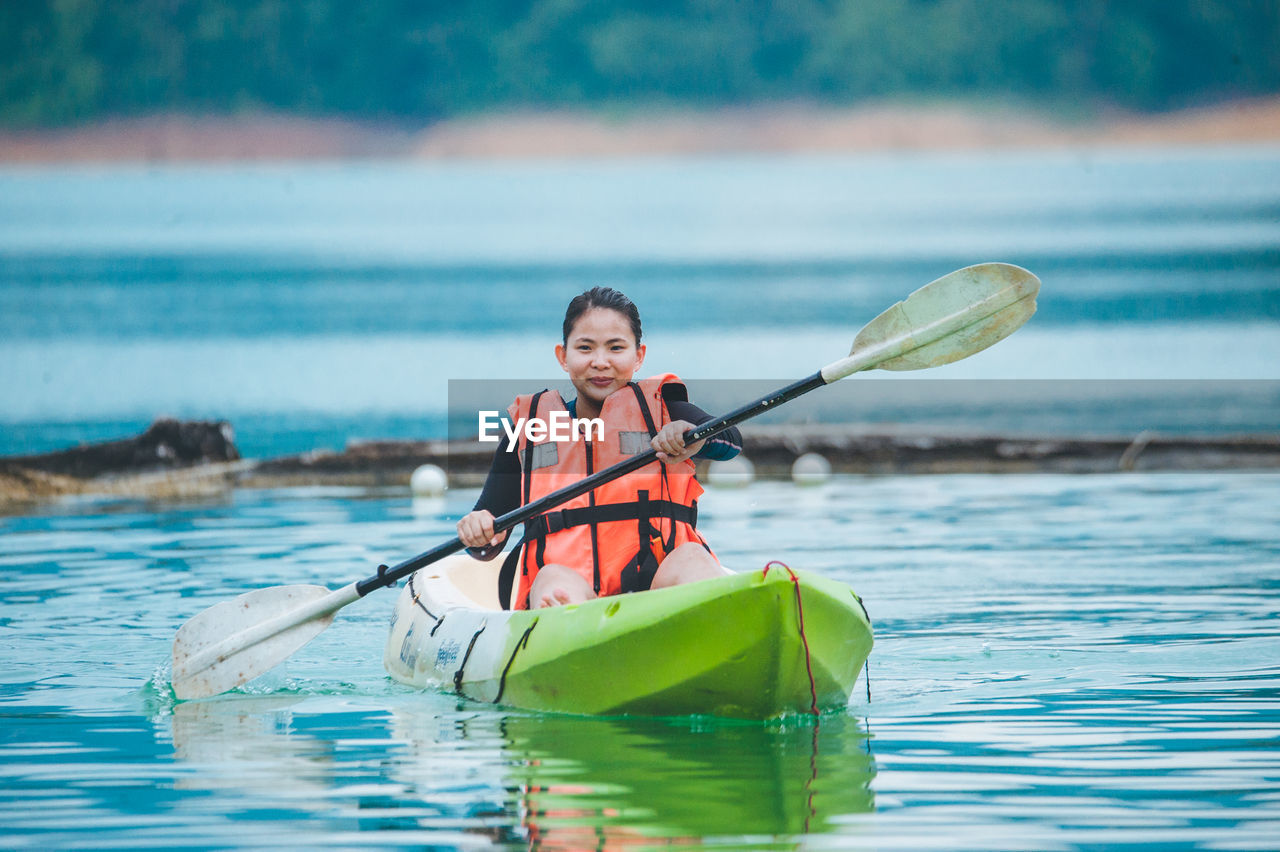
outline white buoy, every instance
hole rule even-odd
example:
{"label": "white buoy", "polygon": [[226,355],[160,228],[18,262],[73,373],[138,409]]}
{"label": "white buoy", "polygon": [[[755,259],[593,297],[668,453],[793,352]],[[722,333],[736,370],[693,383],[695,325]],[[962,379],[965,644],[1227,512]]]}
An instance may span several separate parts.
{"label": "white buoy", "polygon": [[820,454],[811,452],[800,455],[793,463],[791,471],[793,482],[800,486],[814,486],[824,484],[830,480],[831,474],[831,464]]}
{"label": "white buoy", "polygon": [[740,455],[728,460],[714,462],[710,464],[707,476],[708,484],[714,487],[725,488],[740,488],[748,486],[754,479],[754,465],[744,456]]}
{"label": "white buoy", "polygon": [[413,495],[419,497],[429,497],[443,495],[447,489],[447,477],[445,471],[437,465],[431,464],[424,464],[415,469],[411,476],[410,488]]}

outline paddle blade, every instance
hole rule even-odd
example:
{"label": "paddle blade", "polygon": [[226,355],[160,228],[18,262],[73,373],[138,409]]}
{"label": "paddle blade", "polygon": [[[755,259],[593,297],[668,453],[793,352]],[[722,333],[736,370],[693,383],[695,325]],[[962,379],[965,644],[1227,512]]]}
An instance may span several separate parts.
{"label": "paddle blade", "polygon": [[337,593],[316,585],[292,585],[260,589],[215,605],[189,620],[177,633],[173,645],[173,687],[178,698],[188,699],[212,696],[242,685],[283,661],[329,626],[338,607],[326,606]]}
{"label": "paddle blade", "polygon": [[1035,311],[1041,281],[1025,269],[1005,263],[985,263],[957,270],[921,288],[868,323],[855,338],[849,357],[838,364],[851,369],[831,378],[840,378],[856,370],[876,368],[899,371],[922,369],[947,364],[972,355],[1007,337],[1024,324]]}

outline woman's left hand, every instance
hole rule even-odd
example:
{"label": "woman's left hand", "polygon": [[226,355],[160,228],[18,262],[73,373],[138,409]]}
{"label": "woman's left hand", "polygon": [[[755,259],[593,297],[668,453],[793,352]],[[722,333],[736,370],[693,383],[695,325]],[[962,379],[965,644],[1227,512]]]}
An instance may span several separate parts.
{"label": "woman's left hand", "polygon": [[683,438],[685,432],[694,428],[694,424],[680,420],[671,422],[662,427],[651,443],[652,448],[657,452],[659,459],[668,464],[676,464],[687,460],[697,453],[702,447],[705,441],[699,441],[686,447]]}

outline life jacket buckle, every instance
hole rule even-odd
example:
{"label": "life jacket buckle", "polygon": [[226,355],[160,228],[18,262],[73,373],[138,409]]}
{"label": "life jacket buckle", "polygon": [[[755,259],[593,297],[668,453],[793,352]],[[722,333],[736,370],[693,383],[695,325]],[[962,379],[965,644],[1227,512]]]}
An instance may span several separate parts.
{"label": "life jacket buckle", "polygon": [[564,514],[564,510],[559,510],[546,513],[542,516],[546,531],[546,535],[552,535],[563,530],[566,526]]}

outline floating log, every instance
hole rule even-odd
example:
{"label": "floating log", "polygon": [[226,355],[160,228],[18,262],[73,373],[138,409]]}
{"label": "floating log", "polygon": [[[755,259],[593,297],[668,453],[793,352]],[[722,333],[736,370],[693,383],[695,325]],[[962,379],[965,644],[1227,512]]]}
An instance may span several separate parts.
{"label": "floating log", "polygon": [[1,460],[5,466],[83,479],[118,474],[129,474],[193,466],[199,464],[240,460],[240,455],[234,444],[233,429],[228,421],[181,421],[169,418],[156,419],[143,434],[131,438],[74,447],[60,451],[37,455],[11,457]]}
{"label": "floating log", "polygon": [[83,445],[56,452],[0,459],[0,507],[17,506],[63,496],[81,494],[133,496],[153,498],[182,498],[226,491],[234,484],[234,475],[243,469],[230,424],[225,421],[182,421],[161,417],[141,435],[121,440]]}

